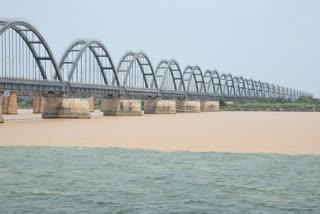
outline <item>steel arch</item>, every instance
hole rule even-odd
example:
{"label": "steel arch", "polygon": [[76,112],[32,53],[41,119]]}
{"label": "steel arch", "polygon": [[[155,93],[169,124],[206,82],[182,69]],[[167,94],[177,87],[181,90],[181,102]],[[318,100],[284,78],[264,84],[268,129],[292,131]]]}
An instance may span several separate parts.
{"label": "steel arch", "polygon": [[288,89],[287,95],[289,99],[292,99],[292,90],[293,89],[289,88]]}
{"label": "steel arch", "polygon": [[254,81],[251,79],[245,79],[244,82],[245,80],[246,89],[247,93],[246,93],[248,97],[254,97],[255,95],[255,88]]}
{"label": "steel arch", "polygon": [[[114,64],[110,55],[105,46],[101,42],[94,40],[88,41],[80,40],[73,43],[68,47],[60,61],[59,66],[61,73],[67,67],[66,79],[70,84],[73,79],[73,77],[81,59],[86,51],[89,50],[93,55],[100,69],[100,72],[103,79],[105,85],[111,85],[110,83],[114,78],[117,86],[119,86],[119,82],[115,68]],[[73,54],[75,53],[76,56],[73,60]],[[70,62],[70,58],[72,58],[71,60]],[[85,82],[80,82],[83,83]]]}
{"label": "steel arch", "polygon": [[291,87],[289,90],[289,95],[290,99],[291,99],[295,98],[293,96],[293,89]]}
{"label": "steel arch", "polygon": [[275,87],[275,97],[280,98],[281,96],[280,87],[281,86],[277,85]]}
{"label": "steel arch", "polygon": [[[37,29],[30,24],[26,22],[22,21],[1,21],[0,24],[2,26],[0,29],[0,36],[10,29],[14,30],[23,40],[28,47],[32,54],[34,58],[41,73],[43,79],[46,80],[54,80],[53,75],[50,79],[47,74],[45,70],[43,65],[43,61],[49,61],[53,67],[54,69],[55,74],[62,84],[63,80],[58,68],[58,66],[50,48],[49,47],[46,41]],[[45,55],[43,57],[41,54],[37,49],[35,44],[42,45],[45,51]],[[28,33],[29,31],[32,35],[32,39],[34,39],[35,35],[37,40],[32,40],[30,39]]]}
{"label": "steel arch", "polygon": [[[169,90],[171,89],[167,87],[169,86],[173,86],[174,90],[177,91],[181,89],[181,87],[184,92],[185,90],[185,84],[184,86],[183,76],[179,65],[176,60],[171,59],[173,60],[166,61],[168,60],[164,60],[160,61],[156,68],[155,75],[157,83],[158,83],[161,90]],[[155,83],[155,81],[153,81],[151,86],[152,88]],[[168,75],[169,72],[172,75]]]}
{"label": "steel arch", "polygon": [[288,91],[289,93],[288,89],[289,91],[288,87],[284,87],[284,98],[287,99],[288,97]]}
{"label": "steel arch", "polygon": [[[204,79],[205,86],[207,93],[208,93],[212,92],[210,91],[211,87],[209,86],[214,85],[210,83],[212,83],[212,77],[211,79],[212,75],[212,71],[208,70],[204,73],[203,77]],[[212,86],[212,91],[214,94],[214,89]]]}
{"label": "steel arch", "polygon": [[[222,74],[220,77],[221,85],[224,96],[225,95],[236,95],[234,84],[234,82],[233,78],[231,74]],[[232,89],[230,92],[230,88]],[[227,91],[227,94],[226,93]]]}
{"label": "steel arch", "polygon": [[[185,69],[183,73],[183,80],[185,84],[187,83],[186,91],[189,92],[195,92],[199,93],[203,92],[206,93],[206,89],[203,75],[201,70],[199,66],[192,66],[188,65]],[[191,87],[192,82],[195,84],[195,90],[191,91],[190,87]],[[195,81],[192,81],[193,79]],[[199,85],[200,83],[200,87]]]}
{"label": "steel arch", "polygon": [[[158,85],[152,65],[150,60],[148,56],[143,52],[138,52],[136,53],[129,51],[122,57],[117,67],[117,77],[118,75],[120,85],[126,87],[130,86],[131,83],[131,87],[139,88],[152,88],[159,89]],[[130,75],[134,74],[133,71],[134,72],[138,73],[137,68],[133,68],[133,67],[136,62],[138,65],[142,75],[142,79],[139,79],[136,75],[135,80],[130,79]],[[128,83],[128,80],[132,82]],[[115,80],[114,78],[113,82],[113,84]],[[134,70],[132,71],[132,69],[136,69]],[[151,83],[154,82],[154,84]]]}
{"label": "steel arch", "polygon": [[234,78],[235,91],[237,96],[246,96],[246,90],[244,78],[241,76],[239,77],[234,77],[233,80]]}
{"label": "steel arch", "polygon": [[261,81],[254,81],[255,91],[255,96],[258,97],[262,97],[263,95],[262,85]]}
{"label": "steel arch", "polygon": [[271,97],[270,92],[270,84],[266,82],[264,82],[263,85],[264,97]]}
{"label": "steel arch", "polygon": [[270,84],[269,87],[270,91],[269,89],[269,95],[270,97],[275,98],[276,96],[276,89],[274,84]]}
{"label": "steel arch", "polygon": [[296,99],[296,90],[294,88],[292,91],[292,95],[293,99]]}
{"label": "steel arch", "polygon": [[285,87],[281,86],[280,85],[279,92],[280,92],[279,95],[280,98],[284,98],[285,92]]}
{"label": "steel arch", "polygon": [[217,70],[212,70],[214,71],[208,70],[207,70],[204,75],[204,80],[206,85],[206,89],[207,93],[210,93],[210,90],[212,87],[214,95],[215,94],[220,94],[221,96],[222,92],[221,83],[219,74]]}

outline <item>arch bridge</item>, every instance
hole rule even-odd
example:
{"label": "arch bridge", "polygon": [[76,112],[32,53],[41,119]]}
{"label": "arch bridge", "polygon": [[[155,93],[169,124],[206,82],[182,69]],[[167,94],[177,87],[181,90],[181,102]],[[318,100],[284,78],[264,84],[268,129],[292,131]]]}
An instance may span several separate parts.
{"label": "arch bridge", "polygon": [[0,91],[17,91],[19,95],[35,95],[43,93],[53,93],[93,95],[102,97],[107,96],[148,97],[178,99],[205,99],[209,100],[226,99],[256,99],[264,97],[269,97],[291,99],[296,99],[300,97],[313,97],[311,93],[289,88],[230,74],[220,73],[216,70],[203,70],[199,65],[188,65],[183,69],[175,59],[163,60],[155,67],[146,53],[130,51],[124,54],[120,61],[116,64],[105,46],[100,41],[90,40],[79,40],[71,44],[66,50],[59,62],[55,58],[47,42],[40,32],[29,23],[22,21],[1,20],[0,25]]}

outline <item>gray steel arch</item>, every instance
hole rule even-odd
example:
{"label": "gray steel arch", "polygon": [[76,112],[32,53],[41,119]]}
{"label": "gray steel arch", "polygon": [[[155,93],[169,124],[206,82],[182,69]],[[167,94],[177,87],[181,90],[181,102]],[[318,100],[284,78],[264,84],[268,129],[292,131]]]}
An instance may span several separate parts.
{"label": "gray steel arch", "polygon": [[210,93],[210,90],[212,87],[214,95],[215,94],[220,94],[221,96],[222,92],[221,83],[219,74],[217,70],[212,70],[214,71],[208,70],[207,70],[204,75],[204,80],[206,85],[206,89],[207,93]]}
{"label": "gray steel arch", "polygon": [[[43,66],[42,61],[50,61],[54,69],[55,73],[55,74],[58,78],[60,82],[63,82],[62,76],[61,76],[55,59],[50,48],[49,47],[46,41],[37,29],[30,24],[26,22],[22,21],[1,21],[0,24],[2,26],[0,29],[0,36],[10,29],[14,30],[23,40],[28,47],[36,61],[38,67],[44,80],[48,80],[49,77],[48,77],[46,72]],[[35,48],[35,44],[39,44],[43,45],[44,51],[45,49],[46,56],[41,56],[39,51]],[[28,36],[28,32],[32,33],[33,34],[32,38],[34,38],[34,34],[36,36],[38,40],[31,40]]]}
{"label": "gray steel arch", "polygon": [[[122,57],[117,67],[117,75],[119,79],[119,82],[121,86],[128,87],[128,83],[130,83],[132,87],[148,88],[152,88],[159,89],[158,85],[152,65],[150,60],[148,56],[143,52],[138,52],[136,53],[129,51]],[[140,69],[139,69],[143,77],[142,80],[138,78],[134,79],[135,80],[130,79],[130,73],[135,72],[139,72],[136,70],[138,69],[133,67],[135,63],[137,63]],[[141,81],[143,81],[145,87],[141,86]],[[136,69],[133,72],[132,69]],[[115,80],[114,78],[113,82],[113,84]],[[132,82],[127,82],[130,81]],[[154,82],[153,84],[151,83]]]}
{"label": "gray steel arch", "polygon": [[246,89],[247,93],[246,93],[248,97],[254,97],[255,95],[255,88],[254,81],[251,79],[245,79],[244,82],[245,80]]}
{"label": "gray steel arch", "polygon": [[[228,95],[236,95],[234,84],[234,82],[233,78],[231,74],[222,74],[220,77],[221,84],[222,88],[223,94]],[[224,93],[228,92],[227,93],[227,94]]]}
{"label": "gray steel arch", "polygon": [[291,88],[286,87],[285,94],[285,98],[287,99],[291,99]]}
{"label": "gray steel arch", "polygon": [[239,77],[234,77],[233,80],[234,78],[235,91],[237,96],[246,96],[246,90],[244,78],[241,76]]}
{"label": "gray steel arch", "polygon": [[[94,57],[100,69],[101,75],[103,79],[105,85],[110,85],[110,83],[114,78],[117,86],[119,86],[119,82],[115,68],[114,64],[110,55],[105,46],[101,42],[94,40],[88,41],[80,40],[73,43],[68,47],[60,61],[59,67],[62,71],[65,66],[71,65],[71,68],[67,67],[67,80],[69,83],[71,82],[76,69],[79,63],[85,52],[85,51],[90,50]],[[112,79],[108,80],[108,76],[106,75],[106,71],[111,71]],[[70,61],[69,56],[74,55],[72,54],[76,53],[76,57]],[[104,63],[107,62],[107,65]]]}
{"label": "gray steel arch", "polygon": [[279,96],[280,98],[284,98],[285,92],[285,87],[283,86],[279,86],[279,92],[280,90]]}
{"label": "gray steel arch", "polygon": [[270,97],[275,98],[276,96],[276,89],[274,84],[270,84],[269,86],[270,92],[269,93]]}
{"label": "gray steel arch", "polygon": [[[185,87],[181,70],[179,65],[176,60],[171,59],[173,60],[164,60],[160,61],[156,68],[155,73],[156,80],[158,83],[161,90],[168,90],[168,84],[166,83],[172,84],[173,87],[176,91],[181,89],[185,92]],[[155,81],[153,81],[151,86],[152,88],[155,83]],[[170,72],[170,78],[168,77]]]}
{"label": "gray steel arch", "polygon": [[261,81],[254,81],[255,91],[255,96],[258,97],[263,97],[264,96],[263,93],[262,85]]}
{"label": "gray steel arch", "polygon": [[295,99],[296,99],[296,90],[294,88],[292,91],[292,98]]}
{"label": "gray steel arch", "polygon": [[[210,83],[212,83],[212,77],[211,79],[212,73],[212,71],[208,70],[204,73],[204,75],[203,76],[206,89],[207,93],[208,93],[212,92],[210,91],[211,87],[209,86],[214,85]],[[212,91],[214,94],[214,89],[212,86]]]}
{"label": "gray steel arch", "polygon": [[275,87],[275,96],[276,98],[280,98],[281,97],[280,86],[278,85],[276,86]]}
{"label": "gray steel arch", "polygon": [[[186,91],[188,92],[192,92],[190,89],[192,82],[194,82],[196,91],[195,92],[199,93],[203,92],[206,93],[206,89],[203,75],[201,70],[199,66],[192,66],[188,65],[184,70],[183,75],[183,80],[186,85],[187,83]],[[194,81],[192,81],[193,79]],[[200,87],[199,85],[200,83]]]}
{"label": "gray steel arch", "polygon": [[287,95],[289,99],[292,99],[292,90],[293,89],[289,88],[288,89]]}
{"label": "gray steel arch", "polygon": [[265,82],[261,83],[261,84],[263,92],[263,96],[266,97],[270,97],[270,85],[266,82]]}
{"label": "gray steel arch", "polygon": [[287,99],[288,95],[288,88],[286,87],[284,87],[283,92],[283,98]]}

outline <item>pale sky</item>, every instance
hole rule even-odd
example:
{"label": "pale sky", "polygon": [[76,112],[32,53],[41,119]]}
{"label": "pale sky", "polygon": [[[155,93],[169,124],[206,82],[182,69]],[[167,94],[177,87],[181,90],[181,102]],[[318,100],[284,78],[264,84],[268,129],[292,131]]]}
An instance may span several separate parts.
{"label": "pale sky", "polygon": [[75,40],[81,38],[99,40],[104,43],[112,57],[115,64],[118,64],[120,57],[128,50],[136,51],[141,50],[148,54],[155,68],[161,59],[168,59],[173,58],[177,60],[181,68],[185,68],[188,64],[200,66],[203,72],[209,69],[216,69],[221,73],[230,73],[236,76],[241,76],[311,92],[320,98],[320,0],[314,0],[171,0],[55,0],[51,1],[37,0],[0,0],[0,18],[13,19],[20,18],[29,22],[38,28],[48,43],[58,61],[67,47]]}

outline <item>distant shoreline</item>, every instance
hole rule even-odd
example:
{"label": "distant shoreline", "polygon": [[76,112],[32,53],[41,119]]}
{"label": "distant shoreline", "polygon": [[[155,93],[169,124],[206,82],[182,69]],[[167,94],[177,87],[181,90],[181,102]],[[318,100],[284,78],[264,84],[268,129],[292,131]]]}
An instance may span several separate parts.
{"label": "distant shoreline", "polygon": [[220,110],[223,111],[269,111],[292,112],[320,112],[320,99],[315,99],[304,97],[302,97],[296,100],[291,100],[280,98],[264,98],[253,100],[242,100],[228,101],[220,100]]}

